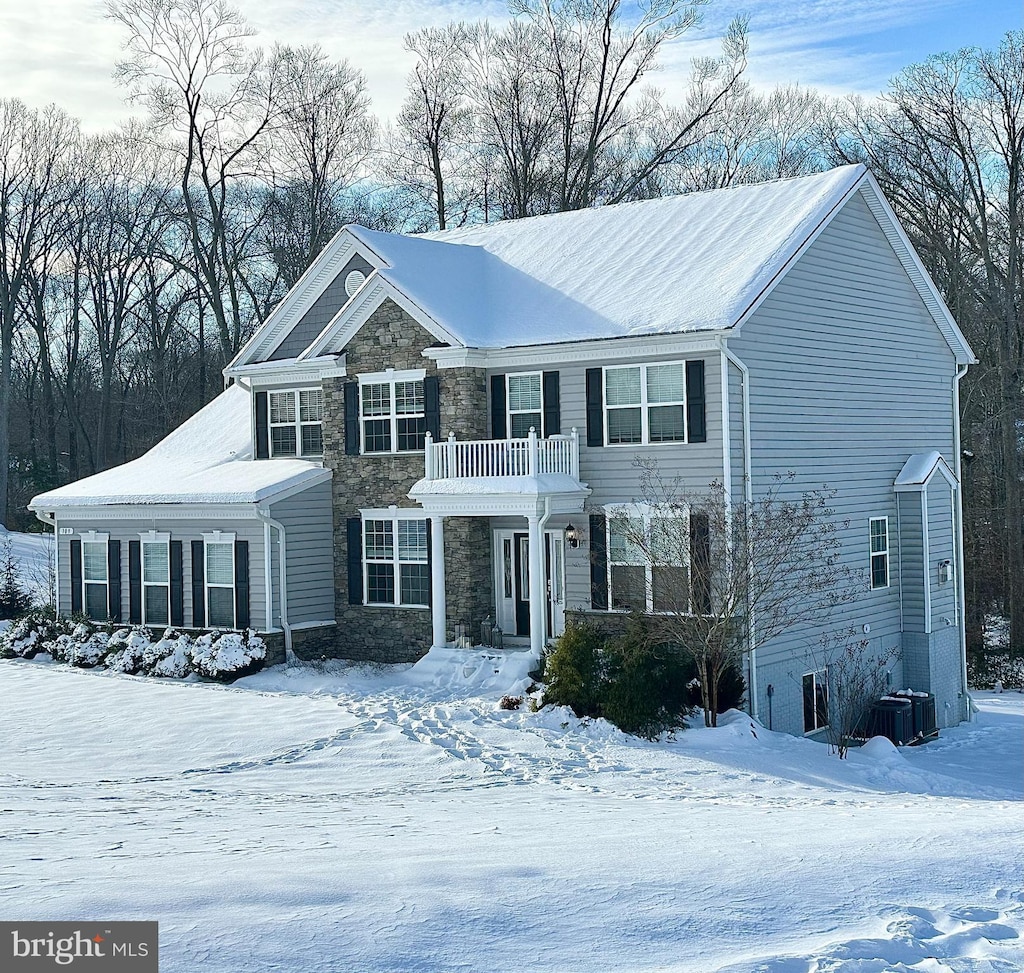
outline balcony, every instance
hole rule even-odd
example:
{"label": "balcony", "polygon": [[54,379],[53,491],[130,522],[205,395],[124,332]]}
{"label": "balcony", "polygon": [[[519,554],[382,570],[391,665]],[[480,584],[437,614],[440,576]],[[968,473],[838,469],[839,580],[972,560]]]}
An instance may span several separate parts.
{"label": "balcony", "polygon": [[424,477],[415,484],[409,495],[431,513],[447,516],[455,515],[532,514],[535,510],[558,511],[579,511],[590,490],[579,480],[579,443],[577,431],[573,429],[570,435],[541,439],[533,429],[526,438],[458,441],[453,434],[446,440],[434,442],[428,433],[426,440]]}

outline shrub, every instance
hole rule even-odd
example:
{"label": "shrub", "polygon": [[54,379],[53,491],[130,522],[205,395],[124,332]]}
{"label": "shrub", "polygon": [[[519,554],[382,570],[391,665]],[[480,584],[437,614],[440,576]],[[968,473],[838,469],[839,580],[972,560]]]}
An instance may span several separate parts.
{"label": "shrub", "polygon": [[651,635],[647,620],[641,615],[634,615],[629,618],[625,634],[606,643],[607,673],[602,695],[602,707],[605,717],[625,732],[651,739],[657,738],[662,732],[681,725],[691,709],[687,684],[689,680],[692,666],[677,646],[655,642]]}
{"label": "shrub", "polygon": [[255,672],[262,668],[266,657],[265,642],[250,630],[243,633],[232,632],[221,635],[216,632],[208,633],[197,638],[192,645],[189,655],[192,666],[197,673],[208,678],[223,681],[230,681]]}
{"label": "shrub", "polygon": [[125,628],[117,630],[112,634],[108,643],[108,654],[105,664],[109,669],[129,674],[136,674],[142,672],[144,667],[144,654],[152,639],[151,631],[141,626],[136,626],[131,629]]}
{"label": "shrub", "polygon": [[997,681],[1006,689],[1024,690],[1024,657],[1019,656],[1015,657],[1003,652],[989,650],[968,652],[968,683],[971,688],[989,690],[993,689]]}
{"label": "shrub", "polygon": [[191,672],[190,653],[193,643],[189,636],[172,629],[167,629],[156,643],[147,643],[142,652],[142,661],[145,671],[154,676],[170,678],[182,678]]}
{"label": "shrub", "polygon": [[[745,701],[747,688],[743,675],[735,665],[730,664],[723,671],[719,682],[717,711],[722,714],[730,709],[741,709]],[[694,709],[702,706],[701,688],[696,664],[690,659],[688,666],[690,677],[687,681],[687,700]]]}
{"label": "shrub", "polygon": [[0,657],[9,658],[32,658],[40,652],[51,652],[52,646],[60,635],[71,635],[74,626],[69,620],[55,617],[51,609],[40,608],[30,610],[17,619],[9,629],[0,635]]}
{"label": "shrub", "polygon": [[514,711],[520,709],[523,701],[523,696],[518,696],[504,695],[499,702],[499,708],[503,710]]}
{"label": "shrub", "polygon": [[579,717],[596,717],[602,715],[601,701],[603,676],[602,637],[592,626],[585,622],[573,620],[568,622],[565,630],[544,657],[544,678],[546,682],[544,704],[569,706]]}

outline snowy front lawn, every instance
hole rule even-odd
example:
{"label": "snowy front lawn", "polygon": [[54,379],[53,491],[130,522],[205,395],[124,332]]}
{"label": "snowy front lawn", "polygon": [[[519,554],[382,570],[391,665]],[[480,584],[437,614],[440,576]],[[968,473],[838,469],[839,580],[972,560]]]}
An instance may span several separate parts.
{"label": "snowy front lawn", "polygon": [[979,722],[945,732],[937,743],[898,752],[880,740],[842,763],[817,744],[773,734],[737,715],[717,730],[693,729],[658,745],[627,738],[602,722],[582,726],[565,711],[501,711],[496,704],[516,675],[471,660],[408,670],[273,668],[229,686],[157,681],[20,660],[0,662],[0,872],[0,914],[11,919],[158,919],[165,973],[291,971],[694,971],[1002,973],[1024,966],[1024,746],[1024,696],[982,696]]}

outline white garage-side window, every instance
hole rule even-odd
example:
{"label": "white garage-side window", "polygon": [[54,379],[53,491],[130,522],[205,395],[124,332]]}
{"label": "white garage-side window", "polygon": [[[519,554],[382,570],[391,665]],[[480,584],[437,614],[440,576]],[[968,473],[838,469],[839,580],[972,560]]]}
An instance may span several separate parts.
{"label": "white garage-side window", "polygon": [[235,603],[235,534],[217,531],[203,534],[205,567],[204,571],[207,625],[212,628],[236,628]]}

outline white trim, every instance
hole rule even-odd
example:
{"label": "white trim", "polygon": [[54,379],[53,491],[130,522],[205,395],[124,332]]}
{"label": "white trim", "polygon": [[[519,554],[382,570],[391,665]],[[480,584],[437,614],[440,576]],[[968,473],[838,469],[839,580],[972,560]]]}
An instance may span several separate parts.
{"label": "white trim", "polygon": [[[879,516],[869,517],[869,591],[881,590],[891,587],[891,542],[889,528],[889,515]],[[872,525],[880,520],[885,524],[885,550],[876,552],[872,548]],[[874,585],[873,562],[874,558],[885,555],[886,580],[884,585]]]}
{"label": "white trim", "polygon": [[544,395],[544,374],[542,370],[531,370],[505,373],[505,419],[506,439],[521,438],[525,434],[513,435],[512,424],[513,413],[510,407],[510,379],[515,378],[526,378],[537,377],[539,381],[539,405],[537,409],[519,409],[515,411],[514,415],[522,415],[537,414],[539,418],[534,430],[538,436],[543,436],[543,429],[545,408]]}
{"label": "white trim", "polygon": [[429,519],[421,508],[411,507],[400,507],[393,505],[386,508],[367,508],[358,510],[363,519],[423,520]]}
{"label": "white trim", "polygon": [[357,376],[360,387],[364,384],[381,384],[397,382],[420,381],[424,380],[426,376],[426,368],[397,370],[390,368],[382,372],[370,373],[362,373]]}
{"label": "white trim", "polygon": [[149,531],[139,533],[139,537],[143,543],[169,543],[171,536],[170,532],[162,532],[150,529]]}
{"label": "white trim", "polygon": [[659,364],[651,358],[658,356],[695,356],[719,351],[724,331],[707,331],[615,337],[500,348],[432,347],[423,349],[422,356],[434,361],[438,368],[472,367],[498,370],[540,368],[549,365],[613,360],[617,363],[630,364],[625,359],[635,358],[642,361]]}
{"label": "white trim", "polygon": [[[230,629],[237,629],[236,575],[235,552],[235,534],[231,532],[216,531],[202,533],[203,545],[203,582],[204,616],[207,628],[224,627],[212,621],[210,607],[210,589],[215,588],[221,590],[229,589],[232,593],[231,602],[231,620]],[[229,547],[231,552],[231,584],[218,583],[211,583],[209,575],[209,549],[211,544],[215,544]]]}
{"label": "white trim", "polygon": [[[141,597],[141,616],[143,625],[171,625],[170,586],[170,533],[151,530],[139,534],[141,540],[140,545],[139,558]],[[166,548],[167,556],[167,572],[166,581],[146,581],[146,545],[155,546],[159,545]],[[146,590],[148,588],[165,588],[167,597],[167,616],[165,621],[150,621],[147,617],[147,603]]]}
{"label": "white trim", "polygon": [[87,531],[79,531],[78,534],[82,542],[95,543],[108,543],[110,536],[108,532],[100,532],[92,529]]}
{"label": "white trim", "polygon": [[309,346],[298,356],[298,360],[306,360],[323,355],[331,345],[336,346],[339,350],[344,349],[352,338],[386,299],[390,299],[430,334],[437,339],[451,345],[462,345],[460,341],[408,295],[399,289],[378,271],[371,276],[368,281],[346,305],[342,307]]}
{"label": "white trim", "polygon": [[814,681],[813,702],[814,722],[817,724],[817,695],[816,688],[819,683],[824,686],[825,694],[826,723],[820,725],[816,725],[810,730],[804,729],[803,736],[810,736],[829,728],[831,724],[831,697],[828,675],[828,666],[821,669],[809,671],[802,673],[800,687],[801,713],[801,724],[804,725],[804,703],[803,680],[810,675]]}
{"label": "white trim", "polygon": [[[252,363],[254,359],[271,355],[344,268],[345,264],[354,256],[359,255],[372,266],[380,262],[379,258],[354,235],[346,226],[337,233],[223,371],[227,376],[237,367]],[[367,277],[372,281],[375,271]]]}
{"label": "white trim", "polygon": [[[686,360],[670,360],[666,361],[648,361],[607,365],[602,366],[602,405],[603,421],[602,425],[604,445],[609,448],[646,446],[651,447],[686,444],[690,443],[687,410],[687,399]],[[681,399],[662,403],[649,402],[648,368],[678,365],[682,372],[682,394]],[[640,376],[639,388],[640,396],[639,402],[612,406],[608,405],[608,372],[639,368]],[[683,436],[679,439],[652,441],[650,437],[650,409],[673,406],[681,408],[683,423]],[[640,409],[641,437],[639,441],[611,443],[609,431],[609,411],[624,411],[628,409]]]}
{"label": "white trim", "polygon": [[262,390],[279,384],[283,386],[299,386],[317,384],[328,378],[346,377],[347,373],[344,354],[334,356],[325,356],[301,362],[293,359],[242,366],[224,372],[226,376],[240,380],[244,379],[250,388]]}
{"label": "white trim", "polygon": [[[361,553],[363,585],[363,605],[370,607],[398,608],[403,609],[419,609],[430,608],[431,591],[433,584],[433,577],[428,577],[428,590],[427,601],[420,603],[402,603],[401,566],[431,566],[431,548],[433,544],[431,522],[434,518],[427,517],[421,511],[417,517],[397,516],[397,506],[393,515],[390,510],[382,516],[361,513],[361,530],[362,534]],[[425,557],[421,560],[401,557],[398,525],[403,522],[410,523],[423,523],[427,536]],[[388,558],[367,558],[366,526],[368,521],[380,521],[391,526],[392,557]],[[371,601],[369,595],[369,568],[370,564],[381,565],[390,565],[393,570],[392,580],[394,597],[393,602]],[[443,573],[443,556],[441,569]]]}

